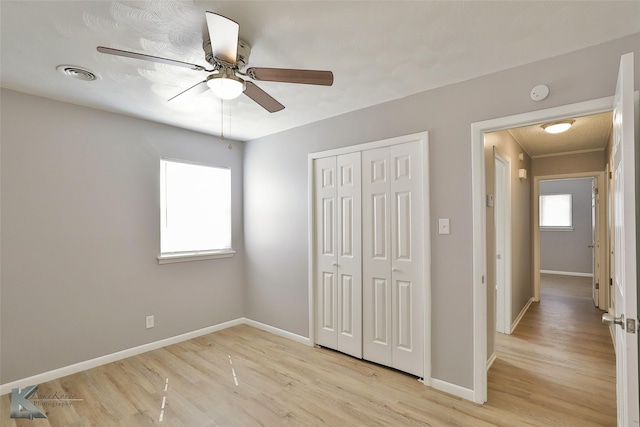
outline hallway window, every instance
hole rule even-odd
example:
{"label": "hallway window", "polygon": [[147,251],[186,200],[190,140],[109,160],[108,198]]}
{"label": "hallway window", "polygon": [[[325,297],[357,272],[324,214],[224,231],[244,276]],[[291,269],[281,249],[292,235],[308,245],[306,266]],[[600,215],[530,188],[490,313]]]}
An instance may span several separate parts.
{"label": "hallway window", "polygon": [[551,195],[540,195],[539,206],[539,224],[541,229],[556,230],[572,230],[573,225],[572,222],[573,217],[572,212],[572,194],[553,194]]}

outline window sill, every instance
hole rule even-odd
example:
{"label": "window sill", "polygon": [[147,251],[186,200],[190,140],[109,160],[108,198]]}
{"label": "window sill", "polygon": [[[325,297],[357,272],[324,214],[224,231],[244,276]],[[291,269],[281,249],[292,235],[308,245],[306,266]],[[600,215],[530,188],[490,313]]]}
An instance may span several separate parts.
{"label": "window sill", "polygon": [[183,252],[177,253],[170,253],[162,254],[157,257],[159,264],[163,264],[207,260],[223,258],[229,258],[234,257],[236,251],[229,249],[228,250],[216,251]]}
{"label": "window sill", "polygon": [[540,227],[540,231],[574,231],[574,227]]}

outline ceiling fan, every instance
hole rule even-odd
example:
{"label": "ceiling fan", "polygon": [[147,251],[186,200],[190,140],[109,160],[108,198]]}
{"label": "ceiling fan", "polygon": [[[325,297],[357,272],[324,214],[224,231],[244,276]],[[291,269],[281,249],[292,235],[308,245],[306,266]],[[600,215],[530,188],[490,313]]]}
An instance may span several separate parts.
{"label": "ceiling fan", "polygon": [[245,42],[238,39],[239,29],[238,23],[221,15],[207,11],[205,14],[209,36],[209,40],[205,40],[203,47],[205,51],[205,59],[212,67],[211,69],[195,64],[133,52],[99,46],[97,48],[98,52],[119,56],[151,61],[210,73],[206,79],[189,88],[169,99],[170,101],[187,92],[198,94],[210,89],[221,99],[234,99],[243,93],[271,113],[284,109],[283,105],[251,81],[246,80],[282,82],[331,86],[333,82],[333,73],[329,71],[252,67],[244,71],[240,71],[247,65],[251,47]]}

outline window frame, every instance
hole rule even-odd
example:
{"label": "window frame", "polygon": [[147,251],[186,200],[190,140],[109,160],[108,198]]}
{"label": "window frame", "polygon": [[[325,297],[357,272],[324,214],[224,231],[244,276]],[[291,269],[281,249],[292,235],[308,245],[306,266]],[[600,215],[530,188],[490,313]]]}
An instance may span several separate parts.
{"label": "window frame", "polygon": [[232,204],[233,204],[231,168],[228,166],[222,166],[180,159],[161,157],[159,163],[159,176],[159,199],[160,249],[157,259],[159,264],[164,264],[225,258],[230,258],[235,256],[236,252],[233,248],[233,217],[232,213],[229,220],[230,248],[203,250],[193,250],[169,252],[162,252],[162,212],[163,206],[161,193],[165,190],[162,185],[162,173],[163,162],[169,162],[227,170],[229,171],[229,183],[230,187],[229,204],[231,210],[233,209]]}
{"label": "window frame", "polygon": [[[539,212],[538,225],[540,231],[574,231],[573,220],[573,193],[551,193],[549,194],[540,194],[538,202],[539,202]],[[570,201],[569,206],[570,209],[569,216],[571,224],[568,226],[542,226],[543,216],[542,212],[543,208],[543,198],[547,197],[549,196],[569,196]]]}

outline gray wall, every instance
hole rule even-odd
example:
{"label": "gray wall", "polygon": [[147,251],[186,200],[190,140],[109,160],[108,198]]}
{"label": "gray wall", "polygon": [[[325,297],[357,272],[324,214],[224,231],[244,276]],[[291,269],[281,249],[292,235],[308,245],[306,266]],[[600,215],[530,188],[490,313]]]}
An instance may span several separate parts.
{"label": "gray wall", "polygon": [[[245,151],[245,224],[247,259],[247,315],[254,319],[304,336],[308,334],[307,160],[307,153],[429,130],[430,144],[431,228],[437,230],[437,218],[451,218],[451,235],[432,234],[432,376],[469,389],[473,383],[472,218],[471,147],[470,125],[474,122],[613,95],[621,53],[636,51],[635,64],[640,70],[640,33],[626,38],[453,85],[433,90],[248,142]],[[540,102],[530,101],[530,89],[542,82],[552,89],[549,98]],[[636,73],[636,87],[640,87],[640,73]]]}
{"label": "gray wall", "polygon": [[[532,178],[529,174],[527,179],[519,179],[518,170],[524,167],[530,175],[531,167],[531,158],[506,130],[485,134],[485,173],[486,191],[488,195],[495,195],[495,175],[494,148],[500,155],[510,158],[511,174],[511,270],[511,324],[516,319],[533,294],[532,283]],[[487,262],[487,358],[493,354],[496,329],[496,323],[495,262]],[[495,207],[486,207],[486,222],[487,260],[496,260],[495,239]],[[523,161],[519,160],[519,154],[523,154]]]}
{"label": "gray wall", "polygon": [[580,153],[555,156],[538,158],[533,158],[532,169],[533,176],[545,176],[559,174],[581,173],[586,172],[604,171],[606,164],[606,155],[605,151],[597,151],[599,152]]}
{"label": "gray wall", "polygon": [[[1,225],[2,271],[0,380],[2,384],[93,358],[224,322],[244,315],[243,289],[242,164],[244,144],[235,144],[232,151],[215,137],[5,90],[1,91],[1,190],[2,200]],[[232,170],[233,211],[236,219],[233,224],[233,244],[238,253],[235,258],[162,265],[158,265],[156,257],[159,252],[159,156],[230,166]],[[145,330],[145,315],[155,314],[156,328]]]}
{"label": "gray wall", "polygon": [[548,180],[539,182],[539,195],[558,194],[572,194],[573,224],[573,231],[556,231],[540,230],[540,269],[564,272],[572,272],[593,274],[593,257],[592,249],[588,247],[592,242],[592,212],[591,208],[592,192],[592,178],[576,179]]}
{"label": "gray wall", "polygon": [[[437,229],[437,218],[451,218],[451,235],[432,234],[432,377],[471,389],[473,369],[471,162],[470,124],[478,121],[613,95],[620,55],[635,50],[636,69],[640,69],[640,33],[612,42],[364,109],[246,143],[243,160],[242,143],[230,151],[214,137],[4,90],[1,95],[1,116],[2,272],[0,382],[5,383],[56,368],[244,316],[305,336],[308,332],[307,251],[307,153],[429,130],[430,143],[431,227]],[[234,216],[234,245],[240,253],[232,259],[158,266],[155,256],[159,250],[158,161],[160,156],[229,164],[234,171],[234,212],[244,212],[244,234],[240,216]],[[540,82],[551,86],[551,95],[543,102],[531,102],[528,91]],[[144,315],[156,314],[156,329],[144,330]],[[636,87],[640,87],[640,73],[636,73]],[[240,187],[244,178],[244,200]]]}

